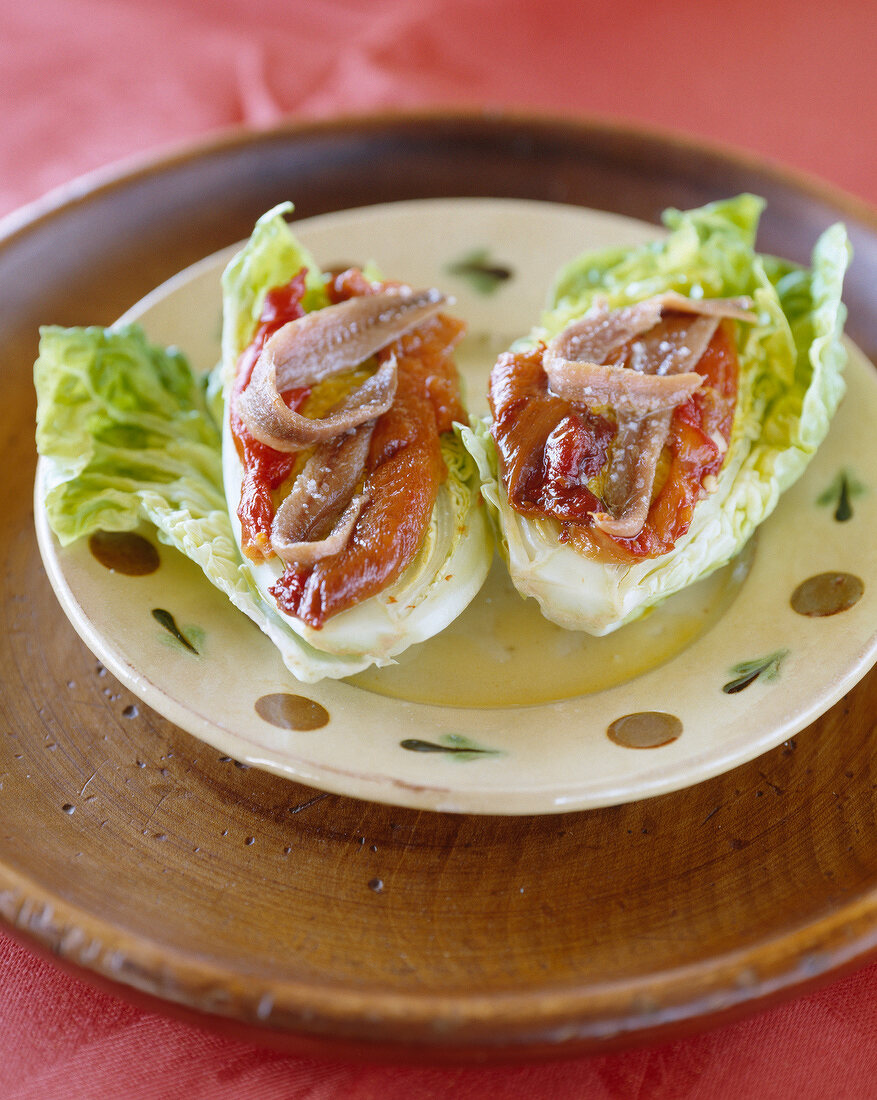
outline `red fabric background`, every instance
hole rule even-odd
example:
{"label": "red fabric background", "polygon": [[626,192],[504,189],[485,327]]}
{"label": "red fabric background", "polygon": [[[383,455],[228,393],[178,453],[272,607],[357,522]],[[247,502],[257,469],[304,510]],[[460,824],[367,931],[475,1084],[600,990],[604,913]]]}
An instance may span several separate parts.
{"label": "red fabric background", "polygon": [[[140,157],[239,123],[264,126],[286,117],[318,117],[383,108],[452,104],[520,107],[630,119],[728,143],[823,178],[877,204],[877,111],[872,68],[877,12],[873,0],[814,6],[783,0],[740,0],[726,7],[689,0],[590,2],[518,0],[244,0],[0,0],[0,215],[85,172],[131,156]],[[877,965],[749,1021],[661,1047],[566,1063],[515,1068],[444,1070],[310,1062],[221,1039],[90,990],[0,934],[0,1094],[5,1100],[199,1097],[417,1100],[444,1095],[462,1098],[718,1098],[729,1097],[862,1098],[874,1096],[877,1076]]]}

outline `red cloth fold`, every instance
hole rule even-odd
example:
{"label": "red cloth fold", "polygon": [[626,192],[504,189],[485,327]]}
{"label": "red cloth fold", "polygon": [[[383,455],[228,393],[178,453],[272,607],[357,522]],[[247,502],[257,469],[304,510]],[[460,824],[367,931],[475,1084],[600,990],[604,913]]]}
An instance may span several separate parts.
{"label": "red cloth fold", "polygon": [[0,108],[3,120],[0,214],[85,171],[237,124],[268,125],[285,116],[308,117],[437,104],[507,106],[636,120],[738,146],[816,174],[873,202],[877,200],[877,143],[871,140],[877,113],[866,43],[875,35],[872,0],[856,0],[803,13],[791,0],[740,0],[722,15],[693,0],[619,0],[612,4],[559,0],[549,5],[531,0],[323,0],[212,0],[38,0],[34,3],[0,0]]}

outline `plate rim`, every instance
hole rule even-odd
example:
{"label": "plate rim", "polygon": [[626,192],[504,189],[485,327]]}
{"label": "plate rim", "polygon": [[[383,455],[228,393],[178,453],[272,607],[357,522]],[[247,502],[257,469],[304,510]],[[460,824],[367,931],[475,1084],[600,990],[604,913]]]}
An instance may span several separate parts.
{"label": "plate rim", "polygon": [[[400,121],[416,126],[422,120],[492,122],[501,127],[521,123],[569,128],[582,135],[592,129],[635,136],[675,149],[704,151],[734,167],[751,167],[806,195],[816,197],[853,216],[877,234],[877,210],[859,198],[800,171],[771,163],[768,159],[705,140],[629,123],[532,112],[436,111],[385,112],[303,122],[289,122],[265,131],[239,127],[210,138],[184,143],[168,153],[128,159],[80,177],[0,220],[0,251],[81,203],[90,202],[108,190],[120,190],[140,180],[226,149],[315,133],[377,127]],[[133,936],[45,889],[37,882],[19,874],[6,862],[0,862],[0,918],[10,933],[70,966],[80,978],[107,979],[115,991],[146,995],[153,1010],[167,1007],[162,968],[151,966],[149,945],[141,936]],[[763,963],[772,975],[769,989],[761,975],[755,986],[739,985],[731,997],[741,1015],[774,1001],[831,980],[877,955],[877,881],[866,890],[780,936],[770,937],[746,948],[753,966]],[[707,1018],[710,1026],[718,1022],[722,1006],[695,1004],[683,996],[672,1021],[643,1018],[642,1040],[665,1037],[668,1024]],[[625,1029],[624,1044],[632,1041],[631,1017],[627,1013],[608,1023],[604,1033],[590,1041],[575,1035],[554,1036],[549,1044],[570,1049],[558,1053],[579,1054],[590,1050],[605,1050],[609,1040]],[[77,960],[74,953],[92,932],[102,937],[100,959]],[[258,1005],[249,1005],[254,1038],[271,1041],[270,1019],[259,1018]],[[700,974],[718,974],[723,963],[734,965],[725,954],[696,964]],[[424,1042],[438,1048],[453,1041],[453,1035],[423,1035]],[[363,1015],[340,1015],[337,1019],[348,1027],[364,1026]],[[298,1031],[307,1031],[306,1002],[301,1001]],[[127,946],[132,940],[130,958],[119,963],[119,951]],[[578,995],[587,1003],[590,988],[583,982]],[[338,1052],[338,1033],[329,1038],[329,1049]],[[320,984],[296,983],[313,992]],[[820,957],[823,950],[836,950],[836,954]],[[471,998],[461,998],[463,1009]]]}
{"label": "plate rim", "polygon": [[132,154],[82,173],[0,217],[0,249],[74,206],[143,179],[230,149],[293,138],[363,130],[375,131],[392,124],[410,125],[454,123],[512,129],[517,125],[582,132],[597,131],[602,135],[672,147],[682,153],[693,151],[757,172],[824,201],[866,223],[877,233],[877,205],[816,175],[726,141],[696,136],[683,130],[642,123],[627,117],[614,118],[597,114],[549,111],[520,107],[486,109],[472,104],[451,108],[439,106],[346,113],[324,119],[289,118],[265,128],[236,124],[196,138],[172,142],[147,152]]}
{"label": "plate rim", "polygon": [[[313,980],[269,981],[170,950],[148,938],[121,930],[82,908],[38,888],[19,900],[17,879],[0,866],[0,919],[9,933],[80,978],[92,976],[152,1011],[172,1010],[190,1023],[210,1026],[217,1018],[250,1025],[252,1041],[289,1047],[283,1036],[302,1041],[305,1051],[326,1057],[337,1053],[339,1031],[358,1023],[357,1051],[368,1056],[481,1062],[492,1046],[489,1030],[498,1024],[514,1031],[516,1040],[548,1057],[566,1057],[665,1040],[668,1027],[689,1026],[708,1016],[712,1027],[728,1023],[823,987],[877,957],[877,886],[848,905],[781,935],[769,936],[712,957],[708,969],[698,961],[630,979],[521,993],[507,992],[482,995],[363,991]],[[493,1053],[502,1058],[515,1057],[507,1031]],[[404,1028],[411,1037],[387,1039],[387,1027]],[[776,968],[771,977],[764,974],[766,961]],[[231,989],[231,1007],[223,994]],[[88,952],[87,964],[76,954]],[[862,942],[855,935],[863,927]]]}

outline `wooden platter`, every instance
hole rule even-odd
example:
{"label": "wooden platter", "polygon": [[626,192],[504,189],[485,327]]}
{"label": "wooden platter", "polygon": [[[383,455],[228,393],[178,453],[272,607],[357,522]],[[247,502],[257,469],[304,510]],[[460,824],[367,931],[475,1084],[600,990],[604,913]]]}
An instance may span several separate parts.
{"label": "wooden platter", "polygon": [[690,789],[637,803],[555,817],[480,817],[390,808],[314,791],[221,757],[137,701],[101,667],[67,624],[42,569],[33,529],[34,414],[31,375],[39,324],[107,324],[158,283],[194,261],[243,237],[262,210],[292,197],[301,216],[400,199],[465,195],[530,198],[578,204],[654,221],[665,205],[690,206],[747,189],[769,200],[760,246],[803,261],[817,233],[838,216],[846,221],[857,254],[848,280],[849,334],[873,361],[877,347],[877,217],[863,205],[773,167],[677,138],[579,121],[510,116],[424,114],[363,118],[230,135],[151,163],[80,183],[4,222],[0,245],[5,398],[1,413],[10,474],[3,528],[2,724],[0,728],[0,916],[11,931],[84,977],[161,1009],[289,1050],[416,1059],[479,1060],[569,1055],[684,1034],[763,1007],[864,962],[877,947],[877,855],[873,843],[877,758],[873,738],[877,675],[873,671],[819,721],[774,752]]}

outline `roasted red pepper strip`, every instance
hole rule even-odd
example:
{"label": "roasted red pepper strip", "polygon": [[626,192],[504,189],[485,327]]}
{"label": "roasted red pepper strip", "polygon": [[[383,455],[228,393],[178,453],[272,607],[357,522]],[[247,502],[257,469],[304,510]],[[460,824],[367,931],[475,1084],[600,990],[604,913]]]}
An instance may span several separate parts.
{"label": "roasted red pepper strip", "polygon": [[559,540],[588,555],[601,554],[628,561],[667,553],[689,529],[695,505],[705,492],[705,480],[720,470],[730,438],[736,403],[739,365],[733,335],[727,323],[722,322],[696,369],[706,379],[702,389],[674,410],[665,453],[669,472],[652,501],[643,530],[633,539],[614,539],[590,525],[589,514],[599,508],[599,502],[583,483],[602,469],[615,428],[608,421],[549,393],[541,365],[542,345],[529,352],[502,355],[491,374],[490,395],[494,421],[492,429],[500,460],[500,471],[511,505],[528,517],[555,518],[560,524]]}
{"label": "roasted red pepper strip", "polygon": [[586,523],[589,515],[601,506],[585,483],[602,469],[616,428],[606,419],[579,408],[549,392],[547,377],[542,365],[543,344],[528,352],[502,354],[492,372],[490,382],[490,404],[493,417],[492,433],[497,446],[504,485],[514,508],[528,517],[552,517],[574,523]]}
{"label": "roasted red pepper strip", "polygon": [[[237,511],[242,527],[242,550],[252,560],[261,561],[270,556],[270,533],[275,510],[272,494],[291,473],[296,461],[296,455],[280,452],[254,439],[237,413],[237,399],[248,385],[256,362],[267,339],[285,324],[304,315],[301,301],[305,292],[305,271],[303,268],[288,284],[273,289],[267,294],[253,340],[241,355],[238,362],[231,399],[230,427],[243,471],[240,502]],[[298,410],[310,394],[307,387],[284,392],[281,396],[290,408]]]}
{"label": "roasted red pepper strip", "polygon": [[[270,590],[280,609],[317,628],[332,616],[380,592],[394,582],[416,554],[428,527],[439,487],[447,475],[440,448],[440,435],[465,416],[460,400],[457,372],[452,353],[463,332],[462,323],[440,314],[398,339],[382,356],[393,350],[397,358],[397,391],[392,407],[377,419],[366,465],[365,491],[368,498],[346,549],[305,570],[290,566]],[[335,302],[379,289],[354,269],[337,277],[330,288],[330,296]]]}

